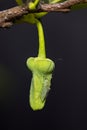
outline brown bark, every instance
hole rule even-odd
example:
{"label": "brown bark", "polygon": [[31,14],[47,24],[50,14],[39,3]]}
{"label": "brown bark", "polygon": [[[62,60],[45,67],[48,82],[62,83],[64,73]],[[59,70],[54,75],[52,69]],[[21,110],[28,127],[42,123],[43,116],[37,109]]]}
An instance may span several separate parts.
{"label": "brown bark", "polygon": [[70,7],[72,7],[74,5],[81,3],[87,3],[87,0],[68,0],[66,1],[61,3],[51,4],[42,4],[40,3],[36,9],[31,11],[26,4],[21,6],[17,6],[3,11],[0,11],[0,27],[4,28],[5,27],[9,27],[13,25],[14,23],[13,24],[14,19],[15,19],[19,18],[20,21],[20,16],[21,17],[26,14],[30,13],[34,12],[32,13],[37,12],[37,13],[40,12],[65,12],[70,11]]}

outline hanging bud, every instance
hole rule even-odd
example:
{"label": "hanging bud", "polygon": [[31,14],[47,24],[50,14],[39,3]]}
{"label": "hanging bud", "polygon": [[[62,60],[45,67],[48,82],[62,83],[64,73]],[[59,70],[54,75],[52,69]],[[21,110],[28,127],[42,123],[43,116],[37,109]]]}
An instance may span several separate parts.
{"label": "hanging bud", "polygon": [[27,60],[27,65],[28,67],[32,72],[33,77],[32,78],[30,90],[30,104],[33,110],[39,110],[43,108],[44,107],[47,95],[50,89],[52,74],[54,67],[55,66],[53,61],[47,58],[42,58],[38,57],[34,58],[32,57]]}

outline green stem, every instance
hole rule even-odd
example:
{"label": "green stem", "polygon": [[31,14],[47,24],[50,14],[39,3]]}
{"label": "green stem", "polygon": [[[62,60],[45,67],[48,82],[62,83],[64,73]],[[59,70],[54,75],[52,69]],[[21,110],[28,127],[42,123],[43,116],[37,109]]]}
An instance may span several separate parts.
{"label": "green stem", "polygon": [[[29,9],[33,10],[37,8],[36,7],[38,4],[40,0],[34,0],[34,2],[29,2],[29,6],[28,4],[29,8]],[[28,1],[29,1],[30,0],[28,0]]]}
{"label": "green stem", "polygon": [[42,24],[37,18],[36,20],[36,24],[38,32],[39,42],[39,48],[38,57],[46,58],[46,54],[45,45],[45,41],[43,28]]}
{"label": "green stem", "polygon": [[58,3],[59,2],[64,1],[62,0],[53,0],[49,2],[51,3],[50,4]]}
{"label": "green stem", "polygon": [[34,2],[35,8],[37,6],[40,0],[35,0]]}

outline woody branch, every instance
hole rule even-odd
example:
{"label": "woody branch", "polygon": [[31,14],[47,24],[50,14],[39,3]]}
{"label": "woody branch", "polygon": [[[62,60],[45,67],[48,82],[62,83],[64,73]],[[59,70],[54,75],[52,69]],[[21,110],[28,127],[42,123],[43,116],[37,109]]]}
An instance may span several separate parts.
{"label": "woody branch", "polygon": [[21,20],[19,19],[24,15],[29,14],[27,13],[38,12],[36,13],[41,12],[65,12],[70,11],[70,7],[71,7],[78,4],[83,3],[87,3],[87,0],[68,0],[60,3],[52,4],[44,4],[40,3],[37,7],[36,9],[31,11],[28,6],[29,5],[23,4],[25,5],[18,6],[8,9],[1,11],[0,12],[0,28],[3,28],[12,26],[14,24],[14,20],[17,19]]}

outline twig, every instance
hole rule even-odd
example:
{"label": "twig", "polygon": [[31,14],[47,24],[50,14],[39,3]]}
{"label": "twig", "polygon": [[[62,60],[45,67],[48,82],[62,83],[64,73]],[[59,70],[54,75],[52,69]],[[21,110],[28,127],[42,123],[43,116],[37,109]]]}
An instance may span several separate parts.
{"label": "twig", "polygon": [[50,12],[53,11],[58,11],[63,12],[65,10],[66,11],[70,10],[70,7],[77,4],[83,3],[87,3],[87,0],[69,0],[65,1],[61,3],[51,4],[52,5],[48,4],[42,4],[41,7],[42,10],[45,11],[49,12],[50,10]]}
{"label": "twig", "polygon": [[5,27],[9,27],[13,25],[14,18],[15,19],[19,18],[20,21],[20,17],[21,17],[26,14],[30,13],[34,12],[32,13],[37,12],[45,12],[43,11],[49,12],[53,12],[51,11],[55,12],[53,11],[58,12],[65,12],[70,11],[70,7],[72,7],[74,5],[81,3],[87,3],[87,0],[68,0],[66,1],[61,3],[53,4],[42,4],[40,3],[37,8],[36,10],[31,10],[33,11],[29,10],[29,9],[27,5],[18,6],[2,11],[0,11],[0,27],[4,28]]}

